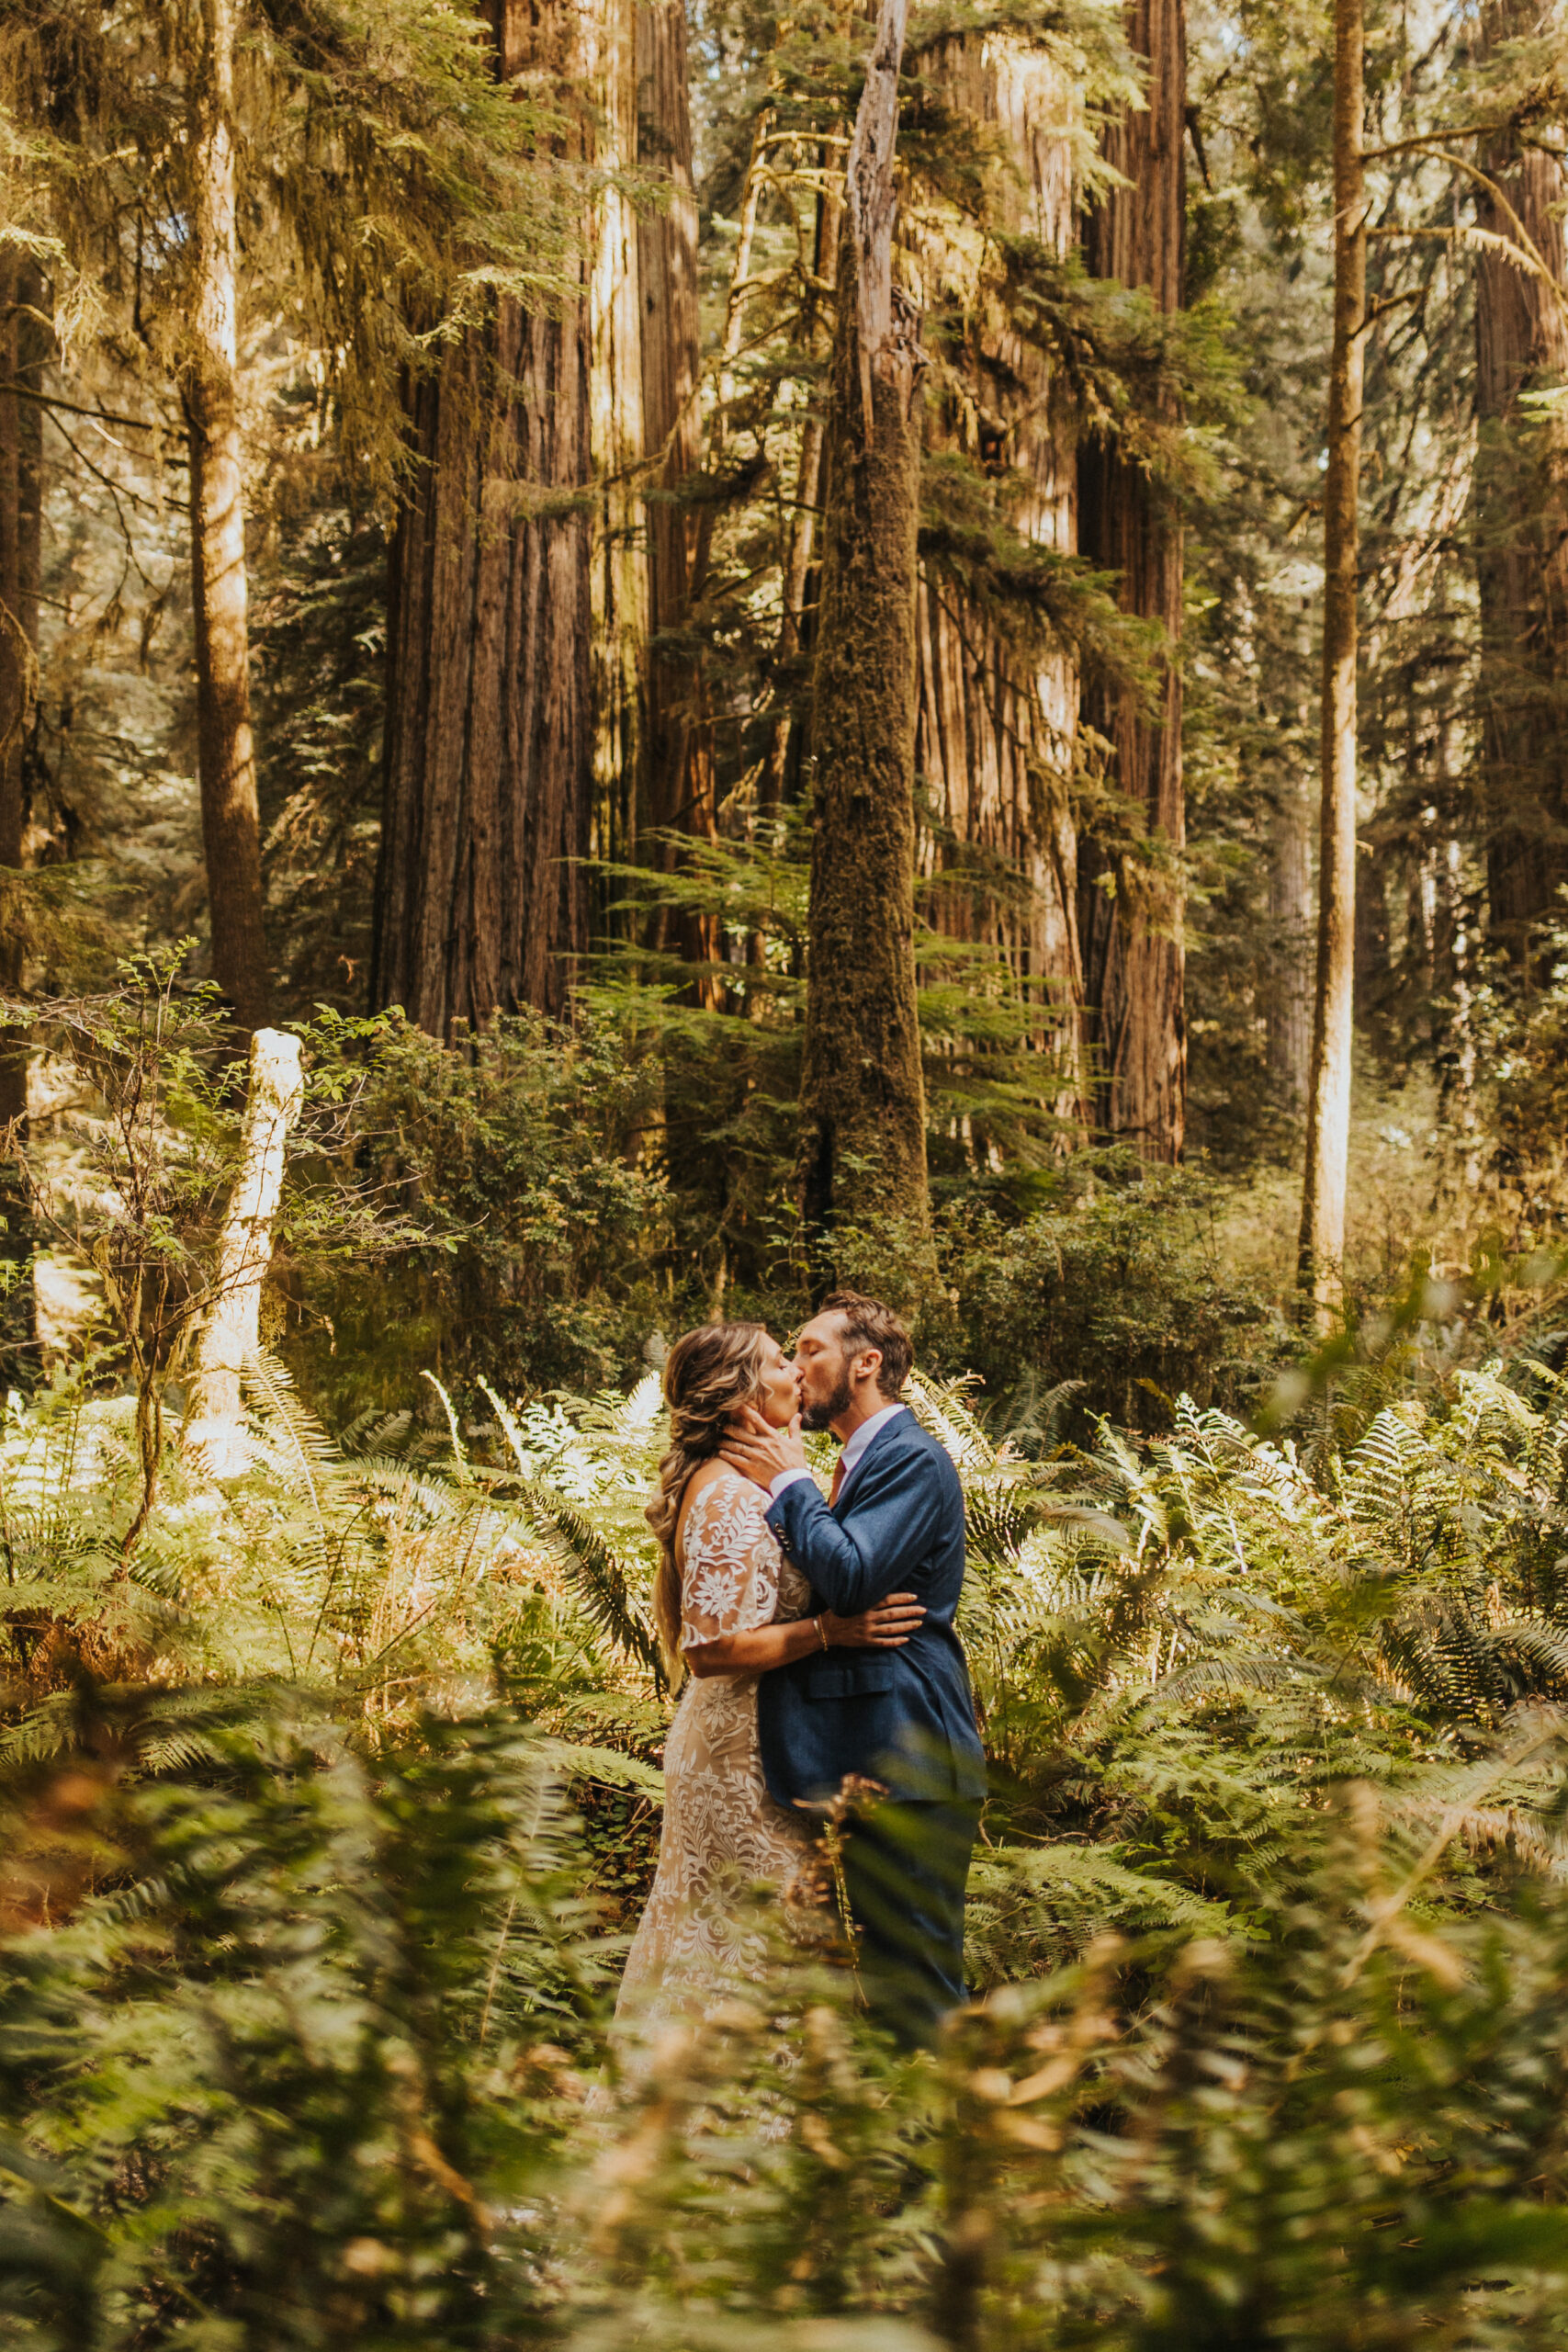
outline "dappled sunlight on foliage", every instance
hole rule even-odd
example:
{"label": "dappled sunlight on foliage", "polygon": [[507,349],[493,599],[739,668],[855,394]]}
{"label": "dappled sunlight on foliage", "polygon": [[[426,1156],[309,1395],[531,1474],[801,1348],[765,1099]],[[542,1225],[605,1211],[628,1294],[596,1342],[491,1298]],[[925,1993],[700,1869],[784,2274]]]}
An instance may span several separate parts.
{"label": "dappled sunlight on foliage", "polygon": [[137,1472],[123,1408],[72,1380],[11,1407],[0,1445],[11,1699],[3,1749],[0,2301],[18,2346],[514,2344],[542,2324],[574,2344],[703,2345],[831,2317],[850,2345],[914,2344],[1218,2343],[1239,2307],[1276,2343],[1547,2340],[1568,2264],[1561,2211],[1564,2066],[1558,1992],[1568,1960],[1560,1700],[1568,1606],[1555,1577],[1568,1407],[1558,1377],[1526,1359],[1460,1375],[1450,1396],[1384,1404],[1345,1447],[1269,1439],[1182,1400],[1169,1435],[1017,1454],[987,1436],[965,1385],[915,1379],[910,1401],[961,1468],[973,1544],[964,1623],[994,1787],[971,1888],[971,2008],[931,2054],[896,2055],[858,2015],[843,1969],[780,1942],[774,1974],[641,2052],[604,2030],[641,1873],[635,1825],[657,1815],[663,1699],[647,1643],[650,1548],[639,1509],[664,1434],[657,1388],[491,1408],[490,1422],[365,1422],[333,1442],[265,1357],[250,1384],[249,1466],[216,1487],[171,1464],[128,1580],[106,1612],[111,1529]]}

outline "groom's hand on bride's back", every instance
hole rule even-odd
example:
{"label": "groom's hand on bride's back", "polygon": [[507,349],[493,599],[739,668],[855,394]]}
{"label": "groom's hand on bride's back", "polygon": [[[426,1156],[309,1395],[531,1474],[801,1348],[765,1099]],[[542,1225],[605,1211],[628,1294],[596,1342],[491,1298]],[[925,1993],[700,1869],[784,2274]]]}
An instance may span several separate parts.
{"label": "groom's hand on bride's back", "polygon": [[767,1492],[773,1479],[784,1471],[809,1468],[801,1435],[801,1416],[796,1412],[785,1430],[773,1427],[751,1407],[743,1405],[720,1450],[721,1458]]}

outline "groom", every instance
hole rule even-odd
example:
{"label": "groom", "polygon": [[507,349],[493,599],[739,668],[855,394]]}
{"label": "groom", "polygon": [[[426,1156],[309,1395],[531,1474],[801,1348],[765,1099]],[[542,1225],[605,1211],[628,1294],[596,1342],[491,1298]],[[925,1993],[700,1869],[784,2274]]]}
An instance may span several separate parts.
{"label": "groom", "polygon": [[[755,1414],[724,1446],[725,1458],[769,1493],[768,1525],[812,1587],[817,1606],[855,1614],[896,1590],[921,1601],[927,1614],[905,1646],[814,1655],[762,1676],[758,1695],[760,1751],[770,1792],[784,1806],[830,1801],[849,1774],[874,1778],[888,1793],[852,1827],[844,1867],[850,1906],[859,1933],[862,1977],[874,2009],[906,2041],[925,2041],[942,2014],[963,2001],[964,1892],[985,1790],[985,1768],[964,1656],[953,1625],[965,1568],[962,1487],[946,1451],[920,1427],[898,1396],[913,1361],[909,1332],[888,1306],[852,1292],[837,1292],[799,1334],[795,1359],[802,1412],[787,1432],[772,1429]],[[810,1476],[798,1430],[829,1428],[843,1443],[827,1503]]]}

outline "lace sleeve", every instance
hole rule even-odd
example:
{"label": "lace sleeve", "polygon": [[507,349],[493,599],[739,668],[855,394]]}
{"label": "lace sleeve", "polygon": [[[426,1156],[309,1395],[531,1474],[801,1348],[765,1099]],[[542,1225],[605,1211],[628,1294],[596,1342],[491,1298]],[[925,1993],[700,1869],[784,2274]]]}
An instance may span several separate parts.
{"label": "lace sleeve", "polygon": [[773,1623],[777,1608],[779,1555],[777,1544],[766,1524],[760,1490],[737,1474],[725,1474],[703,1488],[690,1508],[683,1534],[682,1648],[698,1645]]}

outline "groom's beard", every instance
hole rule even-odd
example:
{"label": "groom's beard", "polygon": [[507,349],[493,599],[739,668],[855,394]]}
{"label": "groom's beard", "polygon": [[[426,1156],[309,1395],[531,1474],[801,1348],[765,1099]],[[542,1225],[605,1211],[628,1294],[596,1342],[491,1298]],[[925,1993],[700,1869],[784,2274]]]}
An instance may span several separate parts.
{"label": "groom's beard", "polygon": [[802,1412],[802,1425],[805,1430],[818,1431],[828,1429],[833,1420],[851,1409],[852,1398],[847,1373],[847,1363],[841,1363],[837,1385],[827,1400],[805,1406]]}

